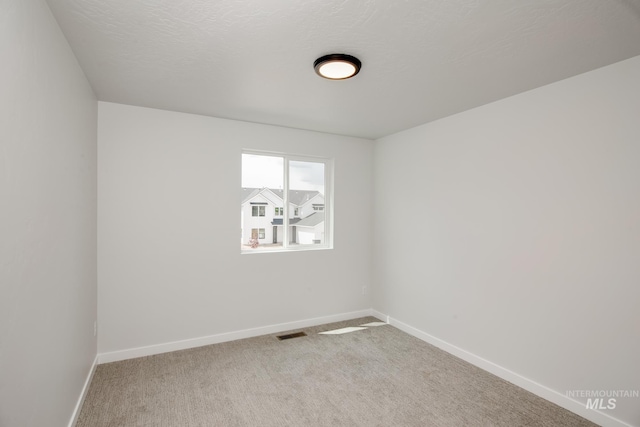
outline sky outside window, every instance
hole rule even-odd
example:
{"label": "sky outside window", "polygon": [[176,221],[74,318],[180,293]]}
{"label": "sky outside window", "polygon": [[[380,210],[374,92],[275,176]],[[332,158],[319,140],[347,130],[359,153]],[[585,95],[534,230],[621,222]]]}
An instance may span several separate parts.
{"label": "sky outside window", "polygon": [[[265,187],[275,189],[283,189],[283,180],[284,160],[280,157],[248,154],[242,154],[242,188],[261,188]],[[325,172],[323,163],[310,162],[304,161],[289,161],[289,189],[318,191],[324,194],[324,180]]]}

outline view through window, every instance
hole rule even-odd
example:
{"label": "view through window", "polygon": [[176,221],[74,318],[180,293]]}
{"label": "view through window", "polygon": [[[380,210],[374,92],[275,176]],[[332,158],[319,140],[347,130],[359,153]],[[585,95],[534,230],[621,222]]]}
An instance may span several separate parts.
{"label": "view through window", "polygon": [[290,249],[291,250],[330,247],[330,213],[328,171],[330,164],[328,159],[313,159],[290,156],[246,152],[242,154],[241,251],[246,252]]}

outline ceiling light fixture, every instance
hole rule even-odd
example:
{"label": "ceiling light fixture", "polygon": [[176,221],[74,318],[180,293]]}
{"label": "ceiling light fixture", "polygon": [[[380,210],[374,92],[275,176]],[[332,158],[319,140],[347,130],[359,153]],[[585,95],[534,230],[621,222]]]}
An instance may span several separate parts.
{"label": "ceiling light fixture", "polygon": [[314,63],[315,72],[321,77],[333,80],[342,80],[350,78],[356,75],[360,70],[362,62],[353,56],[344,54],[330,54],[318,58]]}

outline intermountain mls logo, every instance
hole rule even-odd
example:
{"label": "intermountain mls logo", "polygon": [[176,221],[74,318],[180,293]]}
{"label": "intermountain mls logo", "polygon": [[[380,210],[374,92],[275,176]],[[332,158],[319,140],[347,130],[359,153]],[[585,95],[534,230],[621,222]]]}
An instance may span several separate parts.
{"label": "intermountain mls logo", "polygon": [[571,390],[566,392],[567,397],[572,397],[587,398],[586,407],[587,409],[600,410],[604,410],[606,409],[611,410],[616,408],[617,398],[640,398],[640,390]]}

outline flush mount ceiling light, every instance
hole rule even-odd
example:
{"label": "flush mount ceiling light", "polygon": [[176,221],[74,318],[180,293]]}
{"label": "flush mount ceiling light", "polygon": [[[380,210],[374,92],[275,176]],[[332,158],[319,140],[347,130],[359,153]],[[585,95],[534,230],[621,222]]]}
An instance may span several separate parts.
{"label": "flush mount ceiling light", "polygon": [[360,70],[362,62],[353,56],[344,54],[330,54],[318,58],[314,63],[315,72],[321,77],[334,80],[342,80],[350,78],[356,75]]}

